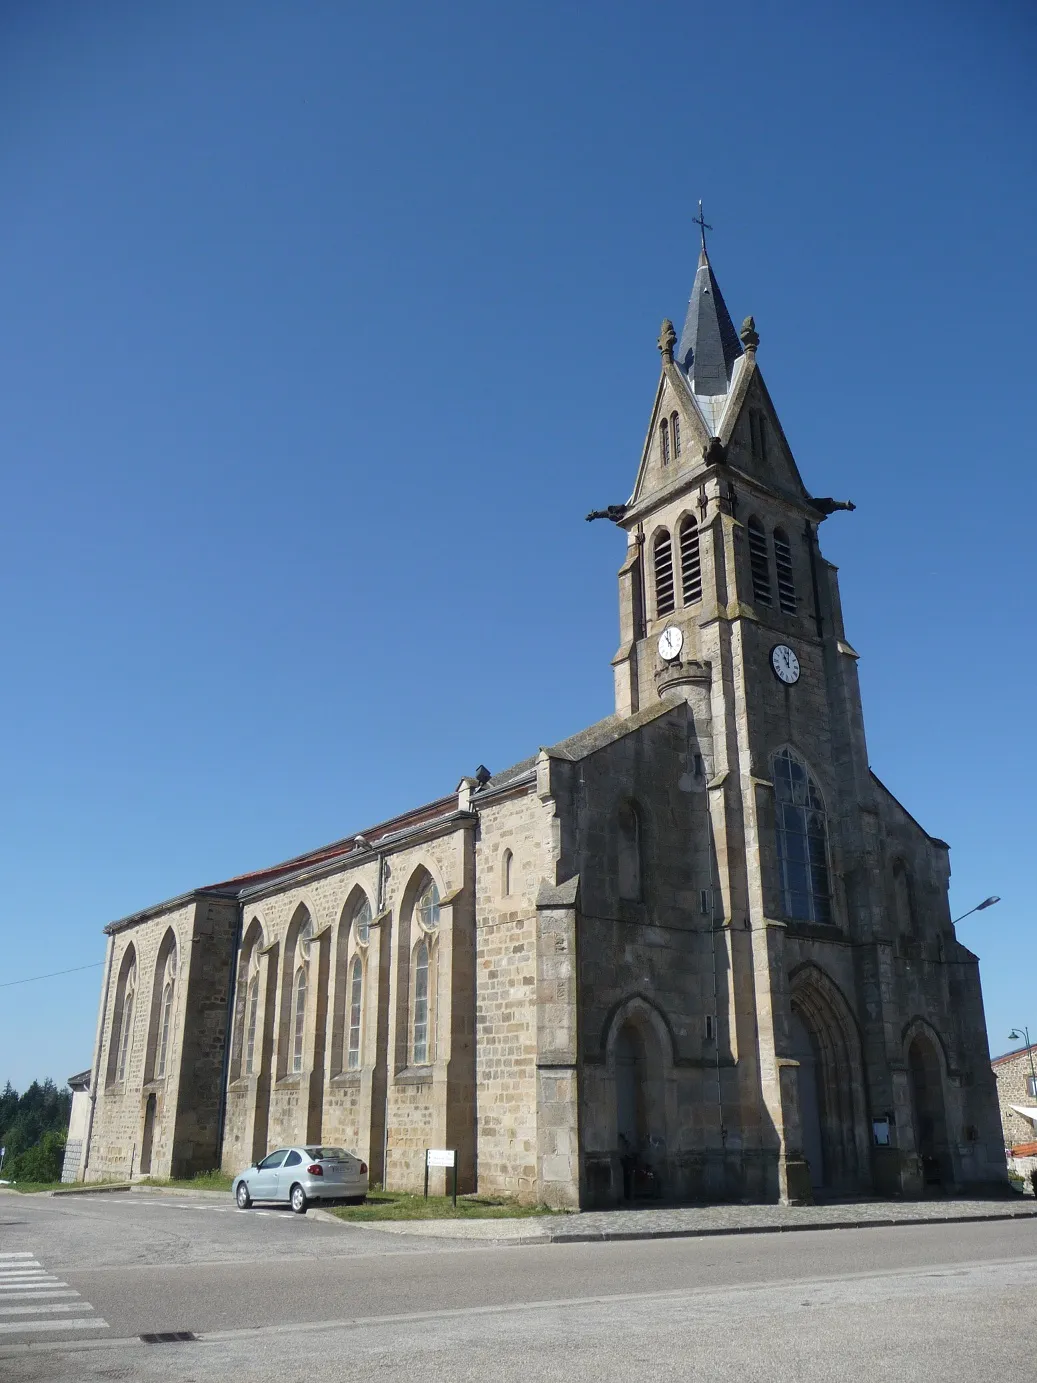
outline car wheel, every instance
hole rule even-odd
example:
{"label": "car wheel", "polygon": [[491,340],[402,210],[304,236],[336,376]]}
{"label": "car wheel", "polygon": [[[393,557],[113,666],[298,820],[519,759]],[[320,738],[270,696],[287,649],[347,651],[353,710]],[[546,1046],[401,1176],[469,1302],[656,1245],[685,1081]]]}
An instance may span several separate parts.
{"label": "car wheel", "polygon": [[291,1209],[298,1214],[305,1214],[307,1209],[308,1201],[306,1194],[301,1185],[296,1184],[291,1188],[290,1199]]}
{"label": "car wheel", "polygon": [[247,1186],[244,1182],[240,1182],[237,1188],[236,1195],[236,1202],[240,1210],[246,1210],[250,1208],[252,1204],[252,1200]]}

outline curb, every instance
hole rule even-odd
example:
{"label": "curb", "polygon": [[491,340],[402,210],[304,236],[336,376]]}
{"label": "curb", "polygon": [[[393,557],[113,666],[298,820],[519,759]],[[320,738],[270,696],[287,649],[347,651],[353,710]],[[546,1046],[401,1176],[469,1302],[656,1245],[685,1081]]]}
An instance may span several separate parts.
{"label": "curb", "polygon": [[748,1226],[732,1226],[646,1231],[605,1230],[583,1233],[544,1236],[553,1244],[603,1242],[621,1242],[656,1239],[699,1238],[743,1235],[793,1233],[815,1231],[880,1228],[907,1226],[978,1223],[1004,1220],[1037,1219],[1037,1211],[1012,1211],[1000,1213],[935,1217],[887,1217],[870,1219]]}

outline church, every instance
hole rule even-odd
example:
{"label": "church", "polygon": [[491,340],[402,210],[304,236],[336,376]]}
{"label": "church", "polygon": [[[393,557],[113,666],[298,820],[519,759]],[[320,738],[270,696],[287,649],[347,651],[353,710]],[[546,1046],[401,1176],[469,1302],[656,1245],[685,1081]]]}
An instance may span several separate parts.
{"label": "church", "polygon": [[704,236],[683,331],[662,323],[659,382],[629,501],[596,515],[624,530],[613,715],[501,772],[466,775],[443,797],[294,859],[189,892],[110,924],[80,1176],[87,1180],[239,1170],[283,1144],[325,1142],[350,1148],[388,1190],[421,1190],[427,1147],[456,1150],[459,1188],[560,1207],[606,1207],[643,1199],[802,1202],[821,1195],[912,1195],[1004,1185],[1006,1165],[976,957],[957,941],[948,908],[949,846],[926,832],[869,768],[855,653],[842,621],[837,572],[819,549],[820,525],[851,504],[812,495],[801,477],[758,365],[759,337],[751,316],[736,331],[709,261]]}

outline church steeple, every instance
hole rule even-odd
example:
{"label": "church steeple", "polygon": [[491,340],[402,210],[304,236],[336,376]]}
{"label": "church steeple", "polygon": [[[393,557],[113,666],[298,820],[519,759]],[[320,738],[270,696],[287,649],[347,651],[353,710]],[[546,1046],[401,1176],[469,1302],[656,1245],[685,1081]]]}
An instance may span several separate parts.
{"label": "church steeple", "polygon": [[694,394],[702,398],[728,394],[735,364],[743,350],[710,264],[705,241],[705,226],[700,202],[698,222],[702,234],[701,251],[688,309],[675,360],[685,375]]}

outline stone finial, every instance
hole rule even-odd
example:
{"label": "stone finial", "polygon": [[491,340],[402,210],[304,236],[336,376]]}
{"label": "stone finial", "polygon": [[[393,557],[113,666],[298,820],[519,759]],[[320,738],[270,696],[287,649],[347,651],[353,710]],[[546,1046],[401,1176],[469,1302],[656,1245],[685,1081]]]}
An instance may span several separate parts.
{"label": "stone finial", "polygon": [[657,344],[662,355],[664,364],[673,364],[673,349],[677,339],[675,329],[672,322],[668,319],[663,320]]}
{"label": "stone finial", "polygon": [[744,319],[739,335],[747,353],[754,353],[759,344],[759,335],[756,330],[754,318],[750,315]]}

